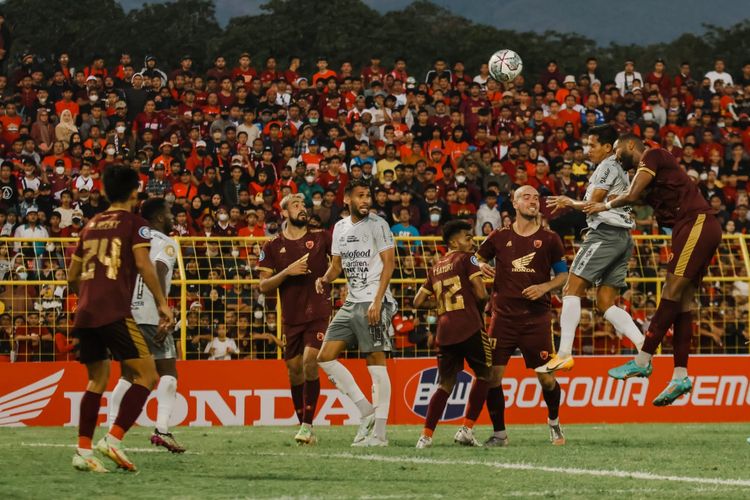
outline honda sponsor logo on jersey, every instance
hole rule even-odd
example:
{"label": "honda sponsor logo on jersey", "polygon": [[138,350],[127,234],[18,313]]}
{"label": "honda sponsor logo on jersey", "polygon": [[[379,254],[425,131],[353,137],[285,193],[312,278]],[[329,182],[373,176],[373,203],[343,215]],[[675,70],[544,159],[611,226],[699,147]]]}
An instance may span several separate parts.
{"label": "honda sponsor logo on jersey", "polygon": [[[404,388],[404,397],[407,405],[417,416],[426,417],[430,398],[438,387],[438,368],[427,368],[413,375]],[[451,421],[463,417],[468,400],[473,378],[469,373],[461,370],[456,379],[456,383],[449,397],[441,420]]]}

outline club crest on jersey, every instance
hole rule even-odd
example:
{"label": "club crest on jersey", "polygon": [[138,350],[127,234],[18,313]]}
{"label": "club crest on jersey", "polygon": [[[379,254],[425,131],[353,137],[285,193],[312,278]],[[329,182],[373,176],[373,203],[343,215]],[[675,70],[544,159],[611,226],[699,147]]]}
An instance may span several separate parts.
{"label": "club crest on jersey", "polygon": [[543,360],[547,360],[549,357],[549,352],[547,351],[541,351],[540,354],[540,358]]}
{"label": "club crest on jersey", "polygon": [[261,261],[263,261],[265,258],[265,254],[263,250],[261,250],[259,254],[258,260]]}
{"label": "club crest on jersey", "polygon": [[325,336],[325,332],[318,331],[316,335],[317,340],[321,342],[324,340]]}
{"label": "club crest on jersey", "polygon": [[307,249],[312,249],[314,246],[314,241],[313,241],[309,240],[311,241],[306,241],[305,245]]}
{"label": "club crest on jersey", "polygon": [[146,226],[143,226],[139,228],[138,233],[142,238],[147,239],[151,239],[151,233],[150,229]]}
{"label": "club crest on jersey", "polygon": [[[404,400],[413,413],[421,417],[426,417],[430,398],[438,386],[438,369],[434,367],[425,369],[415,374],[406,384],[404,388]],[[467,403],[472,382],[472,376],[464,370],[457,374],[456,384],[448,399],[445,409],[440,419],[444,420],[454,420],[463,417]]]}
{"label": "club crest on jersey", "polygon": [[470,263],[478,267],[480,266],[480,264],[476,256],[474,255],[473,254],[470,258]]}
{"label": "club crest on jersey", "polygon": [[534,248],[540,248],[542,245],[542,240],[534,240],[533,244]]}

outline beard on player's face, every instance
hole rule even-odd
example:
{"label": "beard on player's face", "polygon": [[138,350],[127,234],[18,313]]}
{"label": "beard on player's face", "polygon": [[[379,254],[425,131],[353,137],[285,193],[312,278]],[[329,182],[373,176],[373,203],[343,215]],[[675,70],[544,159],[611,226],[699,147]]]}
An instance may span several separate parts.
{"label": "beard on player's face", "polygon": [[306,227],[308,224],[308,219],[306,211],[302,210],[294,217],[290,216],[289,221],[293,226],[300,228]]}
{"label": "beard on player's face", "polygon": [[620,148],[618,158],[621,164],[625,170],[629,170],[635,167],[635,162],[633,153],[627,151]]}
{"label": "beard on player's face", "polygon": [[356,214],[357,218],[363,218],[367,216],[369,212],[370,207],[368,202],[364,201],[358,204],[352,200],[351,207],[352,214]]}

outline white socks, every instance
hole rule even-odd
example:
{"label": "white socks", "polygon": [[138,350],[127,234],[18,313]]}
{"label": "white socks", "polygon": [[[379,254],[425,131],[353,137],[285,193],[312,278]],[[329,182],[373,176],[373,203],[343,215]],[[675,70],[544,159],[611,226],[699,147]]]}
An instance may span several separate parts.
{"label": "white socks", "polygon": [[640,351],[643,345],[645,338],[638,327],[626,311],[614,305],[605,311],[604,318],[612,324],[616,331],[632,341],[636,348]]}
{"label": "white socks", "polygon": [[566,357],[572,355],[572,348],[575,336],[575,333],[579,323],[581,314],[581,299],[577,296],[568,295],[563,297],[562,304],[562,309],[560,318],[561,336],[560,345],[558,351],[558,357]]}
{"label": "white socks", "polygon": [[177,379],[170,375],[165,375],[160,378],[159,384],[156,390],[158,405],[156,424],[157,431],[161,433],[167,433],[169,428],[169,421],[174,405],[176,397]]}
{"label": "white socks", "polygon": [[349,370],[337,360],[320,362],[317,364],[322,368],[329,378],[341,392],[350,398],[357,406],[360,412],[363,417],[373,414],[373,406],[365,397]]}
{"label": "white socks", "polygon": [[390,407],[391,391],[391,383],[386,366],[373,365],[367,367],[371,376],[373,393],[372,398],[375,409],[375,418],[374,435],[382,440],[386,440],[386,434],[385,429]]}
{"label": "white socks", "polygon": [[682,379],[688,376],[688,372],[686,367],[674,367],[672,379]]}
{"label": "white socks", "polygon": [[[161,376],[156,392],[158,406],[156,424],[156,429],[162,433],[167,433],[169,428],[169,422],[176,398],[177,379],[171,375]],[[133,384],[125,379],[120,378],[117,383],[111,394],[109,402],[109,426],[112,427],[119,411],[120,405],[124,395]]]}
{"label": "white socks", "polygon": [[646,367],[651,361],[653,355],[641,350],[634,358],[635,363],[640,367]]}
{"label": "white socks", "polygon": [[114,425],[120,406],[122,400],[125,394],[133,384],[124,378],[120,378],[112,392],[108,403],[109,417],[108,423],[110,428]]}

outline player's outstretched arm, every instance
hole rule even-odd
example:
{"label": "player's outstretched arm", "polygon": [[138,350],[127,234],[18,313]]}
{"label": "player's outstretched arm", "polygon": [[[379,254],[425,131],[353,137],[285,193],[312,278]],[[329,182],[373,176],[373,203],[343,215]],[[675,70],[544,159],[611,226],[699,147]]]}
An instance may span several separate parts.
{"label": "player's outstretched arm", "polygon": [[428,292],[423,289],[425,288],[420,288],[412,303],[415,310],[421,307],[429,297]]}
{"label": "player's outstretched arm", "polygon": [[[589,202],[582,200],[574,200],[566,196],[551,196],[546,199],[546,205],[548,208],[552,208],[552,213],[564,208],[572,208],[578,211],[583,211],[586,206]],[[594,203],[603,202],[609,190],[598,188],[593,191],[590,202]]]}
{"label": "player's outstretched arm", "polygon": [[315,285],[317,293],[321,294],[325,293],[325,287],[334,281],[341,274],[342,268],[341,258],[340,255],[333,255],[326,273],[321,277],[316,280]]}
{"label": "player's outstretched arm", "polygon": [[494,279],[495,274],[495,270],[479,253],[475,253],[474,255],[480,263],[479,267],[482,272],[483,278],[488,279]]}
{"label": "player's outstretched arm", "polygon": [[646,188],[651,182],[655,176],[653,172],[644,168],[640,168],[636,173],[631,183],[628,193],[621,195],[616,198],[605,203],[592,201],[587,203],[583,210],[586,214],[592,214],[597,213],[614,208],[635,204],[640,199],[642,194]]}

